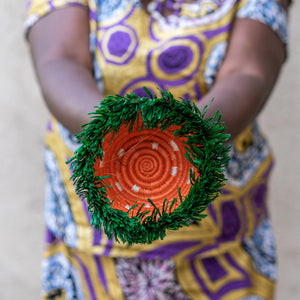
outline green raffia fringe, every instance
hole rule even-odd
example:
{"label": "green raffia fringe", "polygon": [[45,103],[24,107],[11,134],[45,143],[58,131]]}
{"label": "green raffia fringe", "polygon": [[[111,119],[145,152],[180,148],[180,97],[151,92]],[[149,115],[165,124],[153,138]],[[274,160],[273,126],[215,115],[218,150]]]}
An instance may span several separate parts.
{"label": "green raffia fringe", "polygon": [[[208,205],[219,195],[225,180],[224,169],[229,160],[229,148],[223,144],[229,139],[229,135],[224,133],[226,128],[221,121],[221,115],[218,111],[213,118],[204,118],[207,107],[201,112],[196,105],[176,100],[170,92],[161,92],[161,99],[153,95],[145,88],[149,96],[140,98],[135,93],[124,97],[117,95],[110,95],[105,98],[91,115],[91,121],[83,126],[81,133],[76,136],[82,144],[75,152],[74,157],[67,162],[72,170],[73,174],[71,178],[76,188],[76,193],[87,201],[88,209],[91,214],[91,226],[100,231],[102,227],[109,238],[113,235],[116,241],[127,242],[129,245],[133,243],[150,243],[155,240],[164,238],[167,230],[176,230],[184,226],[188,226],[193,221],[200,221],[206,216],[204,212]],[[163,131],[167,130],[171,125],[176,125],[181,128],[175,131],[172,135],[186,138],[184,156],[194,167],[196,171],[190,171],[191,185],[189,193],[183,200],[179,188],[178,194],[181,204],[171,212],[171,208],[177,199],[165,200],[162,212],[158,209],[150,199],[147,199],[152,207],[152,212],[139,212],[135,215],[131,214],[132,207],[126,212],[111,208],[111,200],[107,198],[107,187],[102,180],[108,177],[95,176],[94,171],[94,164],[97,158],[103,160],[103,153],[102,144],[107,134],[111,132],[116,135],[121,125],[125,124],[130,132],[137,121],[138,130],[158,128]],[[142,120],[138,120],[140,111]]]}

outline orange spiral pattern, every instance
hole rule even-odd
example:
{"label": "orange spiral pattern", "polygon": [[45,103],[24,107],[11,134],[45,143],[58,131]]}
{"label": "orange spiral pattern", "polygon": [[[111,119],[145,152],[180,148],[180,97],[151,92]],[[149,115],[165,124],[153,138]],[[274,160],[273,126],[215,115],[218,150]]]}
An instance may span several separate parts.
{"label": "orange spiral pattern", "polygon": [[128,127],[122,125],[117,135],[112,140],[112,134],[107,135],[102,146],[104,154],[103,160],[98,159],[95,163],[94,168],[97,176],[111,176],[103,181],[105,185],[111,185],[111,187],[107,187],[108,198],[113,201],[112,208],[127,212],[130,207],[138,203],[138,206],[130,212],[135,215],[139,208],[144,202],[144,206],[141,211],[153,210],[148,200],[150,198],[161,211],[165,199],[171,201],[177,197],[177,201],[173,207],[172,211],[180,205],[178,193],[178,188],[181,187],[181,194],[184,198],[188,195],[191,185],[189,176],[192,166],[184,156],[184,138],[174,137],[173,132],[179,127],[171,125],[167,131],[162,131],[158,129],[144,129],[141,131],[135,125],[132,131],[128,133]]}

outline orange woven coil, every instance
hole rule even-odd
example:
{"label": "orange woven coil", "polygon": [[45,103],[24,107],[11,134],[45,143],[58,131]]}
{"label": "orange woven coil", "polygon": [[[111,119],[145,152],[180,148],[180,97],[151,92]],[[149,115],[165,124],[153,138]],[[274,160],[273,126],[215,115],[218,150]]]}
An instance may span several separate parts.
{"label": "orange woven coil", "polygon": [[158,129],[144,129],[140,131],[135,124],[131,132],[128,132],[128,127],[122,125],[117,135],[112,140],[112,134],[108,134],[105,138],[103,145],[104,156],[101,162],[99,158],[94,165],[95,172],[97,176],[110,176],[110,178],[104,179],[104,184],[113,186],[107,188],[108,198],[113,201],[112,208],[124,211],[128,211],[129,208],[138,203],[138,206],[130,212],[135,215],[139,208],[144,202],[144,206],[141,211],[151,210],[152,208],[148,200],[150,198],[157,207],[161,210],[165,199],[171,201],[177,197],[177,201],[173,207],[172,211],[180,205],[178,193],[178,188],[181,187],[181,194],[184,198],[189,192],[191,185],[189,176],[192,166],[184,156],[184,138],[175,137],[172,132],[180,128],[171,125],[167,131],[162,131]]}

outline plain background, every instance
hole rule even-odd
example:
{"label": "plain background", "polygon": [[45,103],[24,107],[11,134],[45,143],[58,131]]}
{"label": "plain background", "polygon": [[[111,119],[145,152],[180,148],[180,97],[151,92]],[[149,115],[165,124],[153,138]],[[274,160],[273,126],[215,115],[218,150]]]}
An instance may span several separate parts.
{"label": "plain background", "polygon": [[[0,54],[0,158],[0,183],[1,199],[0,222],[0,300],[29,299],[39,299],[40,287],[40,262],[42,254],[43,226],[43,201],[45,177],[43,163],[43,149],[44,129],[48,115],[35,80],[27,48],[23,35],[23,26],[25,1],[0,0],[0,35],[1,39]],[[290,35],[289,58],[284,67],[280,78],[271,98],[260,117],[262,125],[273,147],[277,163],[272,178],[272,187],[270,193],[270,204],[274,228],[277,239],[279,259],[279,281],[276,300],[289,299],[300,299],[300,181],[300,129],[299,125],[300,103],[300,28],[297,24],[300,14],[300,3],[296,0],[290,12]]]}

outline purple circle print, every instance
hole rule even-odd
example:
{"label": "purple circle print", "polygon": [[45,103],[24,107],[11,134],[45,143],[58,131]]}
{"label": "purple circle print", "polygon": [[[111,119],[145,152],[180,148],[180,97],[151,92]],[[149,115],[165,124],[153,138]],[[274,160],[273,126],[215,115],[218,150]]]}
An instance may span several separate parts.
{"label": "purple circle print", "polygon": [[160,68],[167,74],[173,74],[178,72],[184,69],[188,66],[189,66],[193,59],[193,53],[191,49],[187,46],[181,45],[177,45],[179,46],[173,46],[168,48],[168,49],[161,53],[158,59],[158,63]]}
{"label": "purple circle print", "polygon": [[118,25],[110,28],[106,30],[102,38],[98,42],[98,46],[102,54],[106,61],[115,64],[122,65],[127,63],[134,57],[138,44],[137,36],[135,30],[130,27]]}
{"label": "purple circle print", "polygon": [[112,34],[111,35],[108,44],[108,49],[111,55],[117,56],[118,57],[122,57],[127,52],[129,47],[131,43],[131,39],[129,34],[126,32],[122,31],[118,31]]}

